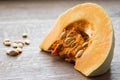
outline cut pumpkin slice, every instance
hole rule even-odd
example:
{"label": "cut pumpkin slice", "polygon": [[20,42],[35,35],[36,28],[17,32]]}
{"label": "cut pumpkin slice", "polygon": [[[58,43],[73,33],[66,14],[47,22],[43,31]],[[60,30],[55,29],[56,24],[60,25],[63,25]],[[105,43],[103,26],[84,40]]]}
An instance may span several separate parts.
{"label": "cut pumpkin slice", "polygon": [[113,57],[114,43],[114,39],[113,30],[110,19],[106,13],[103,8],[96,4],[92,3],[86,3],[78,5],[77,5],[74,7],[67,10],[67,11],[60,15],[51,31],[49,33],[44,39],[40,46],[40,49],[44,51],[50,51],[51,53],[51,55],[58,55],[64,58],[66,61],[71,62],[75,62],[75,64],[74,68],[79,71],[86,76],[95,76],[100,75],[106,72],[110,68],[110,64]]}

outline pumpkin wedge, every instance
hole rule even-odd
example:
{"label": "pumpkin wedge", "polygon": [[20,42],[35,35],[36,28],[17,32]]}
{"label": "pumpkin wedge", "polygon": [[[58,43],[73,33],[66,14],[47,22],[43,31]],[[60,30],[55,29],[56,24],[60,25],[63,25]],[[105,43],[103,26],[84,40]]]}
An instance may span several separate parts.
{"label": "pumpkin wedge", "polygon": [[113,30],[110,19],[106,13],[103,8],[96,4],[92,3],[85,3],[83,4],[77,5],[74,7],[67,10],[67,11],[60,15],[51,31],[49,33],[44,39],[40,46],[39,46],[41,50],[46,51],[50,51],[51,53],[51,55],[58,55],[65,59],[66,61],[71,62],[75,62],[75,64],[74,68],[79,71],[86,76],[95,76],[100,75],[106,72],[110,68],[110,64],[113,57],[114,45],[114,39]]}

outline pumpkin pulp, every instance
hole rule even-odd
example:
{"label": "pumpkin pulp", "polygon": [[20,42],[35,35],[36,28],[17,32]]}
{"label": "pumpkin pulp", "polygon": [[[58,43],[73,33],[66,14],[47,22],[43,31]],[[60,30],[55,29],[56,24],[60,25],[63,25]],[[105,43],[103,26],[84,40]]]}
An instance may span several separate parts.
{"label": "pumpkin pulp", "polygon": [[76,21],[70,24],[66,27],[64,29],[58,37],[58,39],[50,46],[49,50],[53,51],[50,53],[53,55],[58,55],[64,58],[65,58],[66,61],[71,62],[75,62],[76,58],[79,58],[82,54],[87,48],[89,44],[89,41],[90,37],[86,32],[89,28],[89,24],[86,20],[82,19],[78,21]]}

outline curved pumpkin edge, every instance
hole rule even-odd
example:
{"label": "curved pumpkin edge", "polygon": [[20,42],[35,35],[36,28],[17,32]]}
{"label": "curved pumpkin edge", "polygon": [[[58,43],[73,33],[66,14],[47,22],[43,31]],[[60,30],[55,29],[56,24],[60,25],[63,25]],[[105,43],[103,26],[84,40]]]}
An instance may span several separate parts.
{"label": "curved pumpkin edge", "polygon": [[[103,62],[100,63],[100,65],[98,65],[98,67],[95,68],[95,69],[94,68],[92,72],[89,72],[89,73],[83,73],[81,72],[84,75],[89,77],[89,76],[98,76],[98,75],[104,74],[105,72],[107,72],[109,69],[110,68],[110,63],[111,63],[113,57],[114,47],[115,46],[115,43],[114,40],[115,40],[115,37],[114,37],[114,31],[112,31],[111,40],[112,40],[111,46],[108,53],[107,53],[107,55],[103,61]],[[101,7],[102,7],[96,4],[93,5],[97,5],[99,8],[101,8],[101,10],[103,10],[106,15],[107,18],[109,19],[110,22],[109,24],[111,24],[111,20],[110,20],[110,17],[107,15],[107,12],[104,10],[104,8]],[[74,67],[75,69],[79,71],[79,69],[77,69],[77,67],[75,66]],[[115,30],[113,29],[113,26],[111,26],[112,30]],[[91,3],[87,3],[87,4],[91,4]],[[92,4],[93,4],[93,3]]]}
{"label": "curved pumpkin edge", "polygon": [[113,32],[112,43],[112,44],[108,55],[103,64],[101,64],[101,66],[95,70],[90,74],[87,76],[97,76],[105,73],[109,70],[110,66],[110,65],[112,61],[114,51],[115,41],[115,37]]}

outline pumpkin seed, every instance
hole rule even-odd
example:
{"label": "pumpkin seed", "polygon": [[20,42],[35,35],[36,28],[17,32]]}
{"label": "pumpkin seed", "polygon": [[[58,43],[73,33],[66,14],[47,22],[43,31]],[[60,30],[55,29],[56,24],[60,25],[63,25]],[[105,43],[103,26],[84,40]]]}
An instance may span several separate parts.
{"label": "pumpkin seed", "polygon": [[18,43],[18,46],[16,47],[23,48],[24,45],[22,43]]}
{"label": "pumpkin seed", "polygon": [[10,46],[11,44],[10,40],[9,39],[5,39],[4,41],[3,39],[3,44],[6,46]]}
{"label": "pumpkin seed", "polygon": [[17,48],[18,45],[15,43],[13,43],[12,46],[13,48]]}
{"label": "pumpkin seed", "polygon": [[86,46],[88,43],[89,42],[86,42],[82,44],[82,47]]}
{"label": "pumpkin seed", "polygon": [[22,36],[23,38],[27,38],[28,34],[27,33],[23,33]]}
{"label": "pumpkin seed", "polygon": [[12,49],[9,50],[8,49],[6,54],[10,56],[17,56],[18,54],[16,50]]}
{"label": "pumpkin seed", "polygon": [[66,32],[62,32],[60,36],[61,39],[65,38]]}
{"label": "pumpkin seed", "polygon": [[30,40],[25,40],[25,44],[28,45],[30,44]]}
{"label": "pumpkin seed", "polygon": [[82,55],[83,51],[84,50],[79,50],[75,56],[77,58],[78,58]]}
{"label": "pumpkin seed", "polygon": [[68,34],[67,37],[72,37],[72,34]]}
{"label": "pumpkin seed", "polygon": [[11,42],[4,42],[2,43],[6,46],[11,46]]}
{"label": "pumpkin seed", "polygon": [[22,53],[22,50],[19,46],[16,50],[18,54],[19,52],[19,54]]}
{"label": "pumpkin seed", "polygon": [[66,44],[70,43],[72,41],[71,38],[66,38],[65,41]]}

